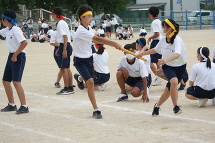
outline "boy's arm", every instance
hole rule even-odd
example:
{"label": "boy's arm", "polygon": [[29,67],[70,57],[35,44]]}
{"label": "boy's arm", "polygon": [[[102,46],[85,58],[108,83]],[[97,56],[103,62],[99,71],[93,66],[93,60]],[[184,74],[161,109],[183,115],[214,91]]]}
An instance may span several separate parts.
{"label": "boy's arm", "polygon": [[151,40],[156,38],[159,37],[160,33],[159,32],[155,32],[153,36],[152,34],[152,36],[148,38],[147,43],[148,45]]}
{"label": "boy's arm", "polygon": [[24,50],[24,49],[27,45],[28,44],[26,40],[25,40],[21,42],[21,44],[17,50],[13,55],[11,59],[14,63],[15,62],[17,61],[17,55]]}
{"label": "boy's arm", "polygon": [[63,53],[62,52],[63,56],[62,54],[63,58],[67,58],[67,49],[66,51],[67,46],[67,42],[68,40],[67,35],[63,35],[64,42]]}
{"label": "boy's arm", "polygon": [[105,39],[106,38],[102,38],[97,36],[93,36],[92,41],[93,43],[102,44],[108,45],[114,47],[115,47],[115,48],[120,50],[121,49],[121,45],[113,41]]}

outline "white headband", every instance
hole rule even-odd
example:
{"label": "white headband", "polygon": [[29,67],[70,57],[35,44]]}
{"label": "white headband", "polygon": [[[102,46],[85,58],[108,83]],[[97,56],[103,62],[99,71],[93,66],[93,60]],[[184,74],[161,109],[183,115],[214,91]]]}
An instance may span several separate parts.
{"label": "white headband", "polygon": [[203,48],[202,46],[200,50],[200,54],[203,58],[203,61],[207,61],[207,58],[202,54],[202,50]]}

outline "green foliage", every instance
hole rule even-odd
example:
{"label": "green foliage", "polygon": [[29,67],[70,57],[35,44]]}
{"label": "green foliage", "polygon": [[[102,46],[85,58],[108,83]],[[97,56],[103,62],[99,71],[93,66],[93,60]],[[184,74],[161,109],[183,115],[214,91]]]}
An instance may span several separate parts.
{"label": "green foliage", "polygon": [[207,10],[211,10],[214,11],[215,9],[215,5],[207,5],[209,6],[205,6],[203,9]]}
{"label": "green foliage", "polygon": [[18,5],[21,4],[26,5],[27,9],[31,10],[32,9],[42,8],[50,11],[55,7],[60,7],[64,9],[64,13],[71,14],[75,14],[78,8],[81,4],[87,4],[91,6],[96,14],[105,13],[117,13],[126,9],[126,4],[127,4],[132,0],[0,0],[0,11],[1,11],[7,8],[12,9],[16,11],[19,11],[19,9]]}

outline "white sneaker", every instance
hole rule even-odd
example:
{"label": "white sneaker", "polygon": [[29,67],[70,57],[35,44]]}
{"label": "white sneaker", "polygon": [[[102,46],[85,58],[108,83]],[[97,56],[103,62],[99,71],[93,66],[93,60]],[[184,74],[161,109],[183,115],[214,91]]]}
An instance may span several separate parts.
{"label": "white sneaker", "polygon": [[101,91],[103,91],[106,87],[108,85],[107,81],[106,83],[104,83],[99,86],[98,85],[98,90]]}
{"label": "white sneaker", "polygon": [[199,98],[199,102],[198,107],[205,107],[206,102],[207,104],[208,98]]}
{"label": "white sneaker", "polygon": [[215,106],[215,96],[212,100],[212,106]]}
{"label": "white sneaker", "polygon": [[150,85],[155,86],[159,84],[163,81],[163,79],[159,77],[156,77],[154,81],[154,82]]}

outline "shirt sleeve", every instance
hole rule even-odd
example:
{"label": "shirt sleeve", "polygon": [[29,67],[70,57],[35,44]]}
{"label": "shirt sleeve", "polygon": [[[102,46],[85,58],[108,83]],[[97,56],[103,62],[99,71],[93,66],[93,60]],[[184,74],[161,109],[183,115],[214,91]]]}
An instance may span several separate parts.
{"label": "shirt sleeve", "polygon": [[160,40],[154,49],[157,53],[162,54],[161,51],[161,40]]}
{"label": "shirt sleeve", "polygon": [[57,32],[55,31],[53,32],[52,32],[50,40],[50,43],[56,43],[57,41],[56,40]]}
{"label": "shirt sleeve", "polygon": [[6,32],[8,28],[7,27],[1,30],[0,31],[0,35],[3,35],[1,36],[6,37]]}
{"label": "shirt sleeve", "polygon": [[58,29],[61,36],[66,35],[67,35],[67,30],[66,32],[68,25],[67,24],[59,23],[61,25],[57,25],[59,26],[59,29]]}
{"label": "shirt sleeve", "polygon": [[189,81],[193,81],[193,83],[196,79],[196,73],[197,75],[196,70],[195,65],[194,65],[191,70],[190,74]]}
{"label": "shirt sleeve", "polygon": [[145,77],[149,76],[148,75],[148,73],[145,63],[143,61],[139,60],[140,68],[140,74],[142,78]]}
{"label": "shirt sleeve", "polygon": [[25,40],[26,40],[26,39],[23,34],[23,33],[20,28],[15,29],[17,30],[13,30],[14,34],[15,37],[18,43],[20,43]]}
{"label": "shirt sleeve", "polygon": [[158,24],[156,23],[152,23],[153,32],[155,33],[156,32],[160,32],[160,29]]}
{"label": "shirt sleeve", "polygon": [[122,57],[117,65],[117,69],[118,71],[121,67],[122,69],[122,63],[123,57]]}
{"label": "shirt sleeve", "polygon": [[174,43],[175,49],[175,53],[181,54],[181,45],[182,47],[181,41],[177,38],[175,38]]}

